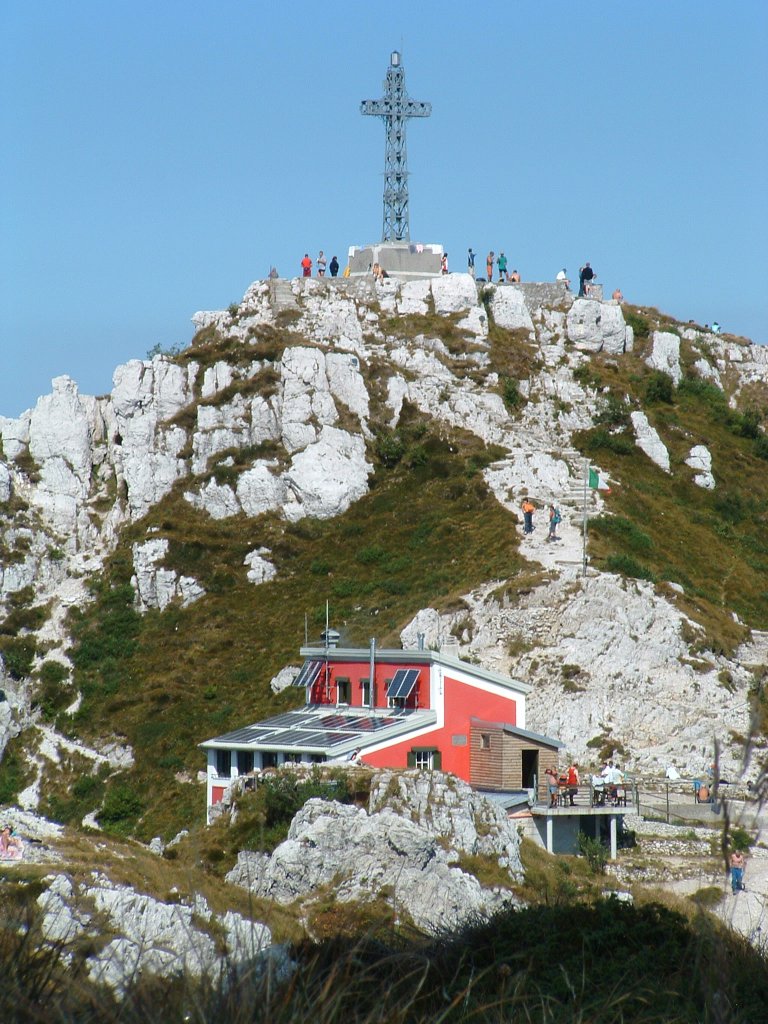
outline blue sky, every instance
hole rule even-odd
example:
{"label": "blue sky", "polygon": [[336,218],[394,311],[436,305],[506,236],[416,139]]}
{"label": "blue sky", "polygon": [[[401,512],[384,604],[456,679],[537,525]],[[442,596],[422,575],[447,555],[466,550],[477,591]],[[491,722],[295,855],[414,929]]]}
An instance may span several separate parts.
{"label": "blue sky", "polygon": [[408,135],[412,240],[444,243],[453,269],[464,269],[466,248],[502,250],[526,280],[550,280],[562,265],[572,273],[588,258],[609,291],[619,284],[628,299],[768,342],[766,135],[768,4],[763,0],[646,0],[642,3],[515,0],[499,5],[427,2],[289,4],[236,0],[8,0],[1,8],[0,284],[2,361],[0,415],[16,416],[50,390],[50,378],[68,372],[88,395],[108,393],[115,366],[154,347],[189,342],[195,310],[225,307],[275,263],[282,276],[296,275],[303,252],[345,255],[348,246],[379,239],[384,139],[382,123],[359,115],[359,101],[380,96],[391,49],[402,49],[409,95],[433,102],[432,118],[411,122]]}

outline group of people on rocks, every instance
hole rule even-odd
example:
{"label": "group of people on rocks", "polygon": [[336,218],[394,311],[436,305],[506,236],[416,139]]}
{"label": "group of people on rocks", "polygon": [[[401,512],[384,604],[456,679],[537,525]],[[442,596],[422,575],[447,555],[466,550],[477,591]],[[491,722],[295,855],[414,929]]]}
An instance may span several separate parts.
{"label": "group of people on rocks", "polygon": [[[510,272],[508,268],[508,259],[502,250],[498,255],[491,249],[486,258],[486,281],[490,283],[494,278],[494,267],[496,268],[499,282],[521,283],[521,276],[516,268]],[[476,252],[469,246],[467,260],[467,271],[474,280],[476,277]]]}
{"label": "group of people on rocks", "polygon": [[[329,264],[324,254],[323,250],[320,250],[316,260],[316,271],[318,277],[325,277],[327,268],[330,272],[330,276],[334,278],[338,276],[340,265],[336,256],[332,257]],[[308,253],[306,253],[301,261],[302,277],[312,277],[313,262]]]}
{"label": "group of people on rocks", "polygon": [[[509,271],[507,257],[502,250],[498,255],[491,249],[486,258],[486,280],[491,283],[494,278],[494,267],[498,271],[498,283],[521,283],[521,276],[517,268]],[[311,277],[314,265],[318,277],[325,277],[327,269],[333,279],[339,275],[340,265],[336,255],[328,262],[321,249],[314,263],[309,254],[305,253],[300,265],[303,277]],[[588,297],[596,275],[588,260],[579,270],[579,297]],[[469,246],[467,262],[467,270],[474,280],[476,276],[476,253]],[[563,268],[557,273],[555,281],[564,285],[566,291],[570,291],[570,280],[567,275],[567,269]],[[441,257],[441,274],[445,275],[449,274],[448,253],[444,252]],[[371,268],[376,279],[380,280],[382,276],[388,276],[378,263]],[[613,299],[621,303],[625,300],[621,291],[617,286],[612,295]],[[269,274],[270,279],[278,276],[276,269],[272,267]],[[349,276],[349,266],[344,270],[344,276]],[[380,271],[377,275],[376,268]]]}
{"label": "group of people on rocks", "polygon": [[[562,516],[559,507],[553,503],[549,504],[549,513],[548,534],[546,538],[547,542],[557,541],[561,539],[557,533],[557,529],[562,521]],[[535,528],[533,521],[533,516],[536,510],[536,506],[530,498],[526,496],[523,500],[521,506],[521,510],[523,514],[523,532],[526,536],[532,534]]]}

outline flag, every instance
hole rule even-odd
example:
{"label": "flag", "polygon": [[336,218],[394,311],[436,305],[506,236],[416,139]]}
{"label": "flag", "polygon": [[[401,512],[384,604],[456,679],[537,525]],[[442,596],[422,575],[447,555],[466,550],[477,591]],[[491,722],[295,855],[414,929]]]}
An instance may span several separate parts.
{"label": "flag", "polygon": [[606,493],[611,493],[611,489],[605,482],[601,480],[599,471],[590,466],[589,471],[589,478],[588,482],[591,489],[604,491]]}

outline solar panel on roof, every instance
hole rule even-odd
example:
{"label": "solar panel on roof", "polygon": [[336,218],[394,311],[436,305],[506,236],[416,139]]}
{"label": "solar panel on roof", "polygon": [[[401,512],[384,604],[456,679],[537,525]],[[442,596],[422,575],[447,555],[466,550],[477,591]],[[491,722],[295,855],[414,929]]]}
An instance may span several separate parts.
{"label": "solar panel on roof", "polygon": [[297,687],[313,686],[323,666],[323,661],[313,660],[307,660],[298,675],[293,681],[292,686]]}
{"label": "solar panel on roof", "polygon": [[351,723],[355,722],[354,716],[332,715],[327,715],[318,719],[317,724],[325,728],[335,729],[340,728],[346,728]]}
{"label": "solar panel on roof", "polygon": [[387,694],[388,698],[407,698],[413,690],[419,675],[419,669],[401,669],[396,671],[388,687]]}
{"label": "solar panel on roof", "polygon": [[298,712],[286,712],[259,723],[260,726],[266,726],[270,728],[294,727],[301,726],[316,720],[314,715]]}

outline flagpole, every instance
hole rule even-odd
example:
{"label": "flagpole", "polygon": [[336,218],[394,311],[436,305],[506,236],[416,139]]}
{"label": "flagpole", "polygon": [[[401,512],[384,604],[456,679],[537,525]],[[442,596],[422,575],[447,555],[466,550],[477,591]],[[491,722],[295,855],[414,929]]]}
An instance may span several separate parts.
{"label": "flagpole", "polygon": [[588,473],[588,459],[584,459],[584,483],[583,506],[583,527],[582,531],[583,535],[582,570],[582,575],[586,578],[587,572],[587,548],[586,544],[587,538],[587,495]]}

